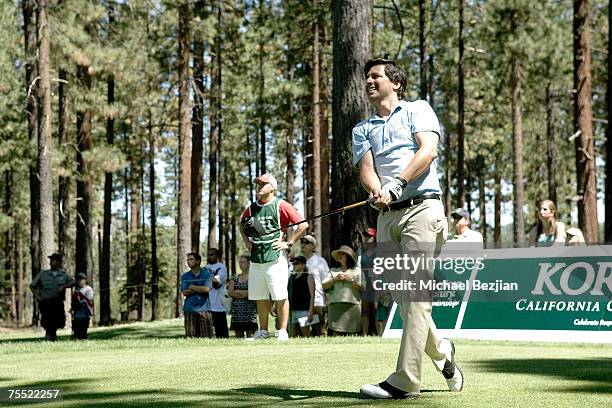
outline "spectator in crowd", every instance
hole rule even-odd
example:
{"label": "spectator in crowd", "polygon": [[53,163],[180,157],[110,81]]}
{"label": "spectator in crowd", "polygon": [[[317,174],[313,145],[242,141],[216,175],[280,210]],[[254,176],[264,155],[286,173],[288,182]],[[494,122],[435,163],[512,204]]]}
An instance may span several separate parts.
{"label": "spectator in crowd", "polygon": [[305,235],[300,241],[302,254],[306,259],[306,267],[314,279],[315,286],[314,305],[314,314],[318,315],[319,323],[312,325],[311,334],[314,336],[327,335],[327,316],[326,297],[322,286],[322,282],[329,273],[329,267],[327,261],[322,257],[316,253],[317,242],[313,235]]}
{"label": "spectator in crowd", "polygon": [[392,298],[390,293],[388,290],[385,290],[377,292],[377,299],[376,316],[375,314],[376,322],[376,328],[378,336],[382,336],[384,332],[390,312],[392,304]]}
{"label": "spectator in crowd", "polygon": [[45,339],[49,341],[56,341],[57,337],[56,333],[58,329],[64,328],[66,317],[64,307],[65,289],[74,286],[74,279],[61,269],[62,258],[57,252],[49,256],[50,262],[50,269],[42,271],[33,278],[30,287],[36,299],[41,315],[41,324],[46,333]]}
{"label": "spectator in crowd", "polygon": [[376,333],[375,321],[376,305],[376,292],[373,286],[373,281],[374,277],[373,270],[374,260],[377,256],[376,251],[376,228],[367,228],[362,234],[362,240],[363,246],[362,251],[358,259],[358,265],[362,272],[363,279],[362,283],[361,302],[361,320],[362,334],[365,336]]}
{"label": "spectator in crowd", "polygon": [[481,233],[470,228],[471,221],[470,220],[470,215],[468,211],[462,208],[458,208],[451,213],[452,221],[454,225],[454,233],[448,240],[448,242],[467,243],[478,243],[480,248],[483,248],[483,237]]}
{"label": "spectator in crowd", "polygon": [[[255,179],[258,200],[250,204],[243,213],[241,219],[241,234],[245,244],[251,253],[249,293],[249,299],[256,301],[260,329],[255,332],[253,340],[269,338],[268,320],[271,307],[270,299],[274,300],[278,322],[278,328],[275,334],[277,341],[288,341],[287,327],[289,318],[288,287],[288,268],[285,250],[291,251],[294,240],[298,241],[308,228],[307,222],[298,225],[291,238],[284,240],[282,228],[286,228],[290,225],[304,220],[295,207],[289,203],[276,196],[278,185],[277,181],[273,175],[265,173]],[[253,218],[266,231],[271,231],[265,235],[247,236],[244,229],[245,222]]]}
{"label": "spectator in crowd", "polygon": [[530,238],[530,244],[539,247],[546,247],[554,245],[564,245],[566,241],[566,233],[565,226],[562,222],[557,220],[557,208],[555,204],[552,200],[546,199],[536,203],[537,211],[537,220],[535,228],[532,231]]}
{"label": "spectator in crowd", "polygon": [[79,274],[76,279],[76,288],[72,296],[72,309],[73,315],[72,326],[73,332],[72,339],[87,339],[88,335],[87,333],[91,316],[93,316],[94,308],[94,293],[92,288],[87,284],[86,275]]}
{"label": "spectator in crowd", "polygon": [[298,337],[301,333],[301,337],[310,337],[310,324],[300,325],[299,319],[306,317],[308,323],[312,322],[314,313],[315,284],[313,275],[308,270],[306,264],[306,258],[302,255],[292,258],[293,272],[289,279],[289,301],[291,312],[291,337]]}
{"label": "spectator in crowd", "polygon": [[585,245],[585,240],[582,232],[579,228],[573,227],[571,227],[567,229],[566,234],[566,246],[581,246]]}
{"label": "spectator in crowd", "polygon": [[332,257],[340,264],[340,268],[333,268],[322,283],[324,289],[328,290],[329,305],[328,308],[329,326],[335,336],[343,334],[357,333],[361,331],[361,302],[360,298],[362,286],[361,285],[361,272],[356,266],[356,256],[352,248],[343,244],[340,248],[332,252]]}
{"label": "spectator in crowd", "polygon": [[232,278],[228,284],[228,291],[229,295],[233,300],[231,308],[231,325],[230,329],[235,331],[236,337],[243,338],[246,332],[246,337],[252,337],[257,328],[257,314],[256,305],[254,301],[248,299],[249,271],[249,265],[250,261],[248,256],[242,255],[239,259],[239,265],[241,274]]}
{"label": "spectator in crowd", "polygon": [[226,286],[227,276],[227,269],[225,265],[219,261],[220,255],[220,251],[216,248],[209,248],[207,254],[207,263],[206,268],[212,273],[212,288],[209,295],[209,299],[210,311],[212,315],[214,329],[216,338],[229,338],[229,333],[227,319],[227,311],[223,303],[224,294]]}
{"label": "spectator in crowd", "polygon": [[185,298],[183,305],[184,316],[185,332],[187,337],[202,337],[213,338],[213,323],[212,316],[210,312],[209,295],[212,285],[212,274],[207,268],[201,268],[201,257],[197,252],[187,254],[187,263],[190,270],[182,274],[181,279],[181,291]]}

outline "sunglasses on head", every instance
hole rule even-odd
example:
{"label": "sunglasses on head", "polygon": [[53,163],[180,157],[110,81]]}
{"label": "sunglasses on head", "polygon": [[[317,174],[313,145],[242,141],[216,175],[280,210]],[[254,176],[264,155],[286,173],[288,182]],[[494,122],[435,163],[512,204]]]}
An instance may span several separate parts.
{"label": "sunglasses on head", "polygon": [[462,218],[463,218],[463,217],[457,214],[453,214],[452,217],[454,220],[458,220]]}

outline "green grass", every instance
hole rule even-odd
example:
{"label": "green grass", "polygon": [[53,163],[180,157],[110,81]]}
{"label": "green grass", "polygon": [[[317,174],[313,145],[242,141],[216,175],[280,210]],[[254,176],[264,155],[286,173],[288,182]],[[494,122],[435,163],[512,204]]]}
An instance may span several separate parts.
{"label": "green grass", "polygon": [[[50,343],[37,340],[44,334],[31,331],[0,335],[0,387],[59,387],[65,390],[64,401],[43,405],[51,407],[180,407],[307,406],[318,407],[381,406],[405,406],[407,401],[373,401],[360,399],[357,392],[362,383],[381,381],[394,369],[399,340],[363,338],[293,339],[283,345],[271,340],[253,343],[240,340],[183,339],[182,321],[172,320],[155,323],[142,323],[90,330],[91,340],[82,342],[62,341]],[[457,359],[465,373],[466,381],[463,393],[447,393],[445,383],[428,359],[424,359],[421,398],[409,405],[427,407],[581,407],[609,406],[612,390],[612,350],[609,345],[485,342],[457,340]],[[38,406],[42,404],[18,404],[19,407]],[[0,408],[10,405],[0,403]]]}

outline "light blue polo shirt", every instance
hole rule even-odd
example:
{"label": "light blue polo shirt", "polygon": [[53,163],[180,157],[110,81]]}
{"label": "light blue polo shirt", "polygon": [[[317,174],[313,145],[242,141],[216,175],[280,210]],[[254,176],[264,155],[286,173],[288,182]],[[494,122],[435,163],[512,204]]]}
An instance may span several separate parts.
{"label": "light blue polo shirt", "polygon": [[[419,148],[415,135],[419,132],[431,131],[441,135],[439,122],[431,106],[424,99],[412,102],[401,101],[387,118],[383,118],[375,115],[368,119],[357,124],[352,130],[352,145],[353,165],[357,166],[369,149],[372,153],[376,172],[383,186],[395,177],[399,176],[412,159]],[[433,160],[428,170],[424,171],[418,178],[409,182],[398,201],[409,199],[427,193],[441,193],[436,167],[437,161]]]}

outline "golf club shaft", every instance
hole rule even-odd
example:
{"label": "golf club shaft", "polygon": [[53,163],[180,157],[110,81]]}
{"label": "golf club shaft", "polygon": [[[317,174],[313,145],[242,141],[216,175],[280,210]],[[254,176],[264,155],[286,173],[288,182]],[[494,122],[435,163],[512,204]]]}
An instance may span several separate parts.
{"label": "golf club shaft", "polygon": [[348,205],[331,211],[327,213],[321,214],[301,221],[293,224],[291,224],[285,227],[276,229],[269,232],[266,234],[271,234],[276,232],[285,230],[303,223],[311,221],[316,219],[325,217],[345,211],[351,209],[360,207],[365,205],[371,202],[371,199],[365,200]]}

